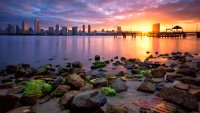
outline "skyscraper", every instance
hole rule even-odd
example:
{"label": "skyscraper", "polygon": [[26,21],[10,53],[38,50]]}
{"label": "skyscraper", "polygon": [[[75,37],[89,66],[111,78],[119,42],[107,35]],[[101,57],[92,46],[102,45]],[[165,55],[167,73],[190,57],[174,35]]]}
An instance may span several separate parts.
{"label": "skyscraper", "polygon": [[62,30],[61,31],[62,35],[67,35],[67,27],[66,26],[62,26]]}
{"label": "skyscraper", "polygon": [[158,33],[160,32],[160,23],[155,23],[157,24],[153,24],[153,31],[151,32]]}
{"label": "skyscraper", "polygon": [[40,33],[40,28],[41,30],[40,26],[40,22],[39,19],[35,19],[34,24],[34,29],[35,33]]}
{"label": "skyscraper", "polygon": [[88,25],[88,34],[92,33],[91,32],[91,25]]}
{"label": "skyscraper", "polygon": [[58,34],[56,35],[60,34],[59,27],[59,25],[57,23],[55,30],[55,34]]}
{"label": "skyscraper", "polygon": [[22,29],[23,33],[27,33],[29,30],[29,25],[27,21],[23,21],[22,24]]}
{"label": "skyscraper", "polygon": [[117,32],[120,33],[122,32],[121,27],[122,26],[117,26]]}
{"label": "skyscraper", "polygon": [[53,35],[54,33],[54,27],[49,27],[48,30],[50,35]]}
{"label": "skyscraper", "polygon": [[72,27],[72,35],[78,35],[78,28],[79,27],[76,26]]}
{"label": "skyscraper", "polygon": [[20,30],[19,25],[16,25],[16,33],[20,33]]}
{"label": "skyscraper", "polygon": [[9,24],[7,26],[7,33],[10,34],[12,33],[12,26],[13,25]]}
{"label": "skyscraper", "polygon": [[83,25],[83,33],[85,33],[85,25]]}
{"label": "skyscraper", "polygon": [[16,34],[16,27],[17,26],[13,25],[12,24],[11,29],[12,34]]}

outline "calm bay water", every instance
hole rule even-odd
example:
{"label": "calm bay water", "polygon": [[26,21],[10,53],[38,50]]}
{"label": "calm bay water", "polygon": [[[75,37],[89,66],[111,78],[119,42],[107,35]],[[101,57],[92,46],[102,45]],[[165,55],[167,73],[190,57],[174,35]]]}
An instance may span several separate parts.
{"label": "calm bay water", "polygon": [[80,61],[84,64],[88,66],[91,61],[87,59],[92,58],[97,54],[106,59],[113,58],[115,56],[119,56],[139,58],[139,59],[144,60],[147,56],[146,51],[149,51],[154,54],[157,50],[160,53],[169,53],[179,51],[183,52],[200,53],[200,40],[194,36],[190,36],[186,39],[174,39],[156,38],[142,37],[144,38],[139,37],[135,38],[127,37],[126,39],[120,38],[113,38],[113,36],[101,37],[103,36],[90,36],[92,37],[86,36],[0,36],[0,66],[2,67],[6,65],[12,64],[25,63],[29,63],[33,66],[39,66],[45,64],[51,63],[56,65],[58,64],[63,65],[68,62],[75,61]]}

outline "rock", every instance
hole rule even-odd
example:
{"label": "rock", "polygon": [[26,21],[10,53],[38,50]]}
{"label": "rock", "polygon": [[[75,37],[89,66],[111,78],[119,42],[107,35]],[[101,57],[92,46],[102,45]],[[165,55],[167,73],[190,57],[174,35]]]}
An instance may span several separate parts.
{"label": "rock", "polygon": [[169,82],[173,82],[178,78],[180,78],[184,76],[180,74],[168,74],[166,75],[165,76],[165,80]]}
{"label": "rock", "polygon": [[56,88],[63,83],[63,81],[62,77],[57,77],[53,82],[52,84],[53,88]]}
{"label": "rock", "polygon": [[155,85],[151,82],[152,81],[146,80],[145,81],[144,80],[142,84],[141,82],[141,85],[136,89],[139,91],[141,91],[149,93],[154,93],[156,88],[155,89]]}
{"label": "rock", "polygon": [[128,113],[128,109],[125,107],[121,105],[108,105],[107,109],[105,113]]}
{"label": "rock", "polygon": [[180,89],[172,88],[162,88],[164,89],[160,92],[159,96],[163,98],[164,99],[177,104],[184,106],[184,107],[192,110],[196,110],[198,106],[198,101],[195,96],[187,92]]}
{"label": "rock", "polygon": [[93,85],[95,89],[96,88],[107,86],[108,82],[106,78],[100,78],[95,80],[94,81]]}
{"label": "rock", "polygon": [[17,71],[17,67],[16,66],[8,65],[6,68],[6,72],[9,74],[13,74]]}
{"label": "rock", "polygon": [[0,85],[0,89],[8,89],[13,87],[13,82],[8,82]]}
{"label": "rock", "polygon": [[120,71],[116,76],[125,76],[125,72],[124,71]]}
{"label": "rock", "polygon": [[116,93],[115,89],[113,89],[109,87],[102,87],[101,89],[101,93],[107,96],[115,96],[116,94]]}
{"label": "rock", "polygon": [[106,96],[105,96],[98,91],[94,90],[90,91],[85,91],[78,94],[74,97],[71,104],[73,108],[80,108],[91,109],[98,108],[102,106],[107,103],[107,99]]}
{"label": "rock", "polygon": [[71,86],[79,89],[85,85],[85,83],[84,79],[83,79],[78,75],[74,73],[75,74],[71,74],[66,77],[65,82]]}
{"label": "rock", "polygon": [[81,92],[78,91],[70,91],[66,93],[60,98],[59,103],[60,106],[62,108],[60,109],[69,108],[71,107],[71,103],[75,95],[76,95]]}
{"label": "rock", "polygon": [[42,104],[48,101],[52,98],[53,98],[51,94],[47,94],[46,96],[39,100],[39,104]]}
{"label": "rock", "polygon": [[82,68],[82,63],[78,61],[74,62],[72,64],[73,69],[74,68]]}
{"label": "rock", "polygon": [[118,92],[126,91],[128,88],[128,87],[122,80],[118,79],[117,79],[112,83],[111,87],[113,88]]}
{"label": "rock", "polygon": [[11,94],[15,94],[22,93],[24,91],[24,87],[22,86],[17,86],[12,88],[7,91],[7,95]]}
{"label": "rock", "polygon": [[108,60],[106,60],[105,63],[108,64],[111,62]]}
{"label": "rock", "polygon": [[161,83],[157,83],[159,84],[155,84],[155,87],[157,91],[161,91],[165,86],[165,84]]}
{"label": "rock", "polygon": [[178,67],[181,68],[190,68],[190,66],[186,64],[182,64]]}
{"label": "rock", "polygon": [[80,88],[80,91],[84,91],[91,90],[93,89],[93,85],[88,83],[86,83],[84,87]]}
{"label": "rock", "polygon": [[119,61],[115,61],[113,64],[114,66],[118,66],[123,64]]}
{"label": "rock", "polygon": [[131,72],[133,74],[140,74],[141,73],[139,69],[132,69]]}
{"label": "rock", "polygon": [[3,113],[4,113],[12,109],[16,106],[19,101],[19,98],[15,96],[11,95],[6,95],[4,96],[0,95],[0,112]]}
{"label": "rock", "polygon": [[100,61],[100,56],[99,55],[95,55],[95,61]]}
{"label": "rock", "polygon": [[74,68],[73,72],[79,75],[80,74],[85,74],[85,69],[81,68]]}
{"label": "rock", "polygon": [[26,106],[33,106],[37,103],[38,97],[39,99],[38,95],[32,95],[28,96],[23,96],[20,100],[21,105]]}
{"label": "rock", "polygon": [[196,85],[200,85],[200,79],[199,78],[187,77],[181,77],[183,78],[178,78],[176,79],[184,83],[189,84]]}
{"label": "rock", "polygon": [[52,94],[54,95],[52,96],[59,97],[61,96],[70,90],[70,86],[66,85],[61,85],[59,86],[54,90]]}
{"label": "rock", "polygon": [[175,82],[173,83],[175,88],[181,89],[184,90],[188,90],[189,88],[189,84],[185,84],[181,82],[177,81],[173,81]]}
{"label": "rock", "polygon": [[152,75],[156,78],[160,78],[165,76],[166,72],[165,68],[161,67],[154,69],[151,70]]}
{"label": "rock", "polygon": [[126,61],[126,58],[125,57],[121,57],[120,60],[122,61]]}
{"label": "rock", "polygon": [[184,56],[180,56],[178,59],[179,62],[181,63],[185,63],[186,61],[186,57]]}
{"label": "rock", "polygon": [[196,73],[197,72],[193,69],[189,68],[178,68],[176,72],[176,73],[188,76],[195,77],[197,76]]}
{"label": "rock", "polygon": [[21,106],[23,107],[16,108],[7,112],[8,113],[33,113],[34,112],[32,106]]}
{"label": "rock", "polygon": [[114,59],[118,59],[118,56],[115,56]]}
{"label": "rock", "polygon": [[199,102],[200,100],[200,90],[198,89],[190,91],[191,94],[195,96],[198,100]]}
{"label": "rock", "polygon": [[106,63],[103,61],[95,61],[93,64],[95,65],[90,68],[92,69],[96,69],[101,68],[106,66]]}

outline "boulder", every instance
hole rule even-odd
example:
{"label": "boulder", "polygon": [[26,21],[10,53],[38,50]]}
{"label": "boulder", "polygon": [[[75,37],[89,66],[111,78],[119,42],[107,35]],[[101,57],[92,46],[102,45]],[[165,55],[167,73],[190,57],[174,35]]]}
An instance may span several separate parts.
{"label": "boulder", "polygon": [[78,94],[74,97],[71,104],[73,108],[78,108],[89,109],[93,109],[98,108],[102,106],[107,103],[107,100],[106,96],[105,96],[98,91],[94,90],[90,91],[85,91]]}
{"label": "boulder", "polygon": [[173,82],[178,78],[180,78],[184,76],[185,75],[177,74],[166,74],[165,76],[165,80],[169,82]]}
{"label": "boulder", "polygon": [[6,95],[4,96],[0,95],[0,112],[3,113],[4,113],[14,108],[14,106],[15,108],[18,102],[19,102],[19,98],[15,96],[11,95]]}
{"label": "boulder", "polygon": [[105,113],[128,113],[128,109],[125,107],[121,105],[108,105],[107,109]]}
{"label": "boulder", "polygon": [[81,68],[75,68],[74,67],[73,72],[79,75],[80,74],[84,74],[85,73],[85,69]]}
{"label": "boulder", "polygon": [[99,90],[101,90],[101,93],[107,96],[115,96],[116,94],[116,93],[115,89],[108,87],[103,87]]}
{"label": "boulder", "polygon": [[195,96],[187,92],[180,89],[172,88],[166,88],[168,87],[164,88],[163,89],[160,93],[159,96],[163,98],[164,99],[177,104],[184,106],[184,107],[189,109],[192,110],[196,110],[198,106],[198,101]]}
{"label": "boulder", "polygon": [[151,71],[152,75],[156,78],[160,78],[165,76],[166,72],[165,68],[163,67],[158,67],[160,68],[152,69]]}
{"label": "boulder", "polygon": [[8,90],[7,92],[8,96],[10,94],[18,94],[23,92],[24,91],[24,87],[22,86],[17,86],[15,87],[14,87]]}
{"label": "boulder", "polygon": [[189,88],[189,84],[185,84],[181,82],[177,81],[178,82],[174,81],[174,83],[173,83],[175,88],[181,89],[184,90],[188,90]]}
{"label": "boulder", "polygon": [[78,61],[74,62],[72,64],[73,69],[74,68],[82,68],[82,63]]}
{"label": "boulder", "polygon": [[75,74],[71,74],[66,77],[65,82],[71,86],[75,88],[78,88],[79,89],[85,85],[85,83],[84,79],[83,79],[78,75],[74,73]]}
{"label": "boulder", "polygon": [[141,73],[139,69],[132,69],[131,72],[133,74],[140,74]]}
{"label": "boulder", "polygon": [[52,94],[54,95],[52,96],[59,97],[61,96],[70,90],[70,86],[66,85],[61,85],[59,86],[54,90]]}
{"label": "boulder", "polygon": [[106,78],[100,78],[95,80],[94,81],[93,85],[95,89],[96,88],[107,86],[108,83]]}
{"label": "boulder", "polygon": [[100,61],[100,56],[99,55],[95,55],[95,61]]}
{"label": "boulder", "polygon": [[196,77],[197,75],[196,76],[196,71],[194,69],[190,68],[178,68],[176,72],[176,73],[188,76],[192,77]]}
{"label": "boulder", "polygon": [[81,92],[78,91],[70,91],[66,93],[60,98],[59,103],[60,106],[62,108],[60,109],[69,108],[71,107],[71,103],[75,95],[76,95]]}
{"label": "boulder", "polygon": [[124,83],[125,82],[119,79],[117,79],[112,83],[111,87],[117,91],[118,92],[126,91],[128,88],[128,86]]}
{"label": "boulder", "polygon": [[80,88],[80,91],[84,91],[91,90],[93,89],[93,85],[88,83],[86,83],[84,87]]}
{"label": "boulder", "polygon": [[200,89],[192,89],[194,90],[190,91],[191,94],[195,96],[198,100],[199,102],[200,100]]}
{"label": "boulder", "polygon": [[155,89],[155,85],[149,80],[145,80],[144,82],[143,80],[143,84],[142,82],[139,87],[136,89],[139,91],[141,91],[149,93],[154,93],[156,88]]}
{"label": "boulder", "polygon": [[52,85],[54,89],[55,88],[62,84],[63,82],[63,81],[62,77],[58,77],[53,81]]}
{"label": "boulder", "polygon": [[181,77],[183,78],[178,78],[176,79],[182,82],[187,84],[198,85],[199,87],[200,83],[200,79],[199,78],[187,77]]}
{"label": "boulder", "polygon": [[7,112],[8,113],[34,113],[32,106],[21,106],[23,107],[16,108]]}

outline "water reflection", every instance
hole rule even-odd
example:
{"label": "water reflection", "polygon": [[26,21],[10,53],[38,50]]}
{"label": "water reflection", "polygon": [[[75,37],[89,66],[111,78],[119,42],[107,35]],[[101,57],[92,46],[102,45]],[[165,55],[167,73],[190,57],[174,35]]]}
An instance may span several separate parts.
{"label": "water reflection", "polygon": [[[147,56],[146,51],[149,51],[154,54],[157,50],[160,53],[169,53],[174,51],[189,52],[196,53],[200,52],[200,41],[192,36],[186,39],[169,39],[142,37],[133,38],[129,37],[125,39],[121,38],[105,37],[98,36],[94,37],[82,36],[69,37],[63,36],[28,36],[24,37],[20,36],[0,36],[0,64],[1,66],[9,64],[26,63],[30,63],[34,66],[36,66],[47,63],[58,64],[64,65],[67,61],[62,60],[65,58],[69,59],[69,61],[74,61],[78,60],[88,65],[88,59],[94,57],[94,55],[98,54],[105,58],[111,58],[118,55],[119,56],[141,58],[139,59],[144,60]],[[52,58],[52,61],[48,60],[48,59]]]}

